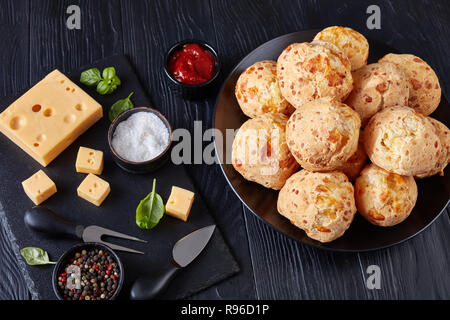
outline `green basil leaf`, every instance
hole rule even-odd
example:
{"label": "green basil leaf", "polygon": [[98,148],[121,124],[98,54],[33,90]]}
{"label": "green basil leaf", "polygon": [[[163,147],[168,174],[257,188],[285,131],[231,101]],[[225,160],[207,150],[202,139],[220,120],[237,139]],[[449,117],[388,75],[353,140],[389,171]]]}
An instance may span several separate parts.
{"label": "green basil leaf", "polygon": [[143,200],[141,200],[136,210],[136,224],[141,228],[146,229],[150,229],[150,220],[151,212],[153,208],[154,199],[155,197],[155,193],[156,179],[154,179],[153,182],[153,187],[152,192],[147,195]]}
{"label": "green basil leaf", "polygon": [[114,67],[109,67],[104,69],[102,75],[103,75],[103,79],[107,80],[111,80],[112,79],[116,76],[116,72]]}
{"label": "green basil leaf", "polygon": [[116,90],[117,88],[121,83],[120,79],[116,76],[112,79],[107,81],[110,86],[109,91],[108,89],[108,94],[109,94]]}
{"label": "green basil leaf", "polygon": [[132,92],[127,98],[119,100],[112,105],[109,111],[109,118],[111,122],[124,111],[134,108],[134,105],[130,99],[134,92]]}
{"label": "green basil leaf", "polygon": [[150,229],[153,229],[159,222],[163,216],[165,212],[165,209],[163,201],[160,195],[155,193],[155,197],[150,217],[149,222]]}
{"label": "green basil leaf", "polygon": [[109,85],[109,87],[106,93],[107,94],[111,94],[117,87],[118,86]]}
{"label": "green basil leaf", "polygon": [[136,223],[140,228],[145,229],[151,229],[155,227],[163,216],[165,212],[163,201],[160,195],[155,192],[156,180],[155,178],[153,181],[153,188],[152,192],[145,197],[139,204],[136,210]]}
{"label": "green basil leaf", "polygon": [[117,75],[112,78],[112,83],[117,86],[121,85],[121,81],[119,77]]}
{"label": "green basil leaf", "polygon": [[148,215],[147,217],[147,213],[151,212],[152,204],[150,200],[150,198],[151,194],[149,194],[142,200],[141,200],[136,210],[136,224],[142,229],[150,229]]}
{"label": "green basil leaf", "polygon": [[93,69],[89,69],[82,72],[80,78],[80,82],[86,85],[91,86],[96,86],[102,79],[100,72],[97,68],[91,68]]}
{"label": "green basil leaf", "polygon": [[49,258],[48,253],[44,250],[40,248],[34,247],[25,247],[20,250],[21,255],[24,257],[28,265],[39,265],[56,264],[56,262],[51,262]]}
{"label": "green basil leaf", "polygon": [[101,80],[97,85],[97,92],[102,95],[108,94],[108,93],[110,89],[110,85],[109,85],[107,80]]}
{"label": "green basil leaf", "polygon": [[91,86],[97,86],[97,92],[102,95],[109,94],[116,90],[119,85],[122,83],[116,74],[116,71],[114,67],[108,67],[103,70],[102,75],[100,75],[100,71],[96,68],[89,69],[82,72],[80,79],[81,83]]}

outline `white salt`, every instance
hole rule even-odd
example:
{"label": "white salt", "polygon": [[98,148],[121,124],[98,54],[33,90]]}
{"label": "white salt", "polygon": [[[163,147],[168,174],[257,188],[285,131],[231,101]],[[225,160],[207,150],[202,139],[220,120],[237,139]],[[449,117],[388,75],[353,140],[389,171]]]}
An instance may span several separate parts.
{"label": "white salt", "polygon": [[161,154],[165,149],[169,143],[169,131],[161,119],[151,112],[138,112],[131,115],[127,120],[120,122],[117,126],[113,135],[112,144],[113,149],[124,159],[135,162],[141,162],[150,160]]}

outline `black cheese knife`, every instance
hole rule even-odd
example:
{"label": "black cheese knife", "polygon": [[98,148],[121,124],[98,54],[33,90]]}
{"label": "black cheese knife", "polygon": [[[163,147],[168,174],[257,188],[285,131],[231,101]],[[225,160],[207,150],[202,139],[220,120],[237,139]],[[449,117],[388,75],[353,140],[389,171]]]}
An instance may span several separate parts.
{"label": "black cheese knife", "polygon": [[76,238],[81,239],[85,242],[99,242],[104,244],[114,250],[116,250],[140,254],[144,254],[144,252],[106,242],[100,238],[104,235],[147,243],[147,241],[131,236],[98,226],[85,226],[68,221],[60,217],[47,208],[41,206],[37,206],[25,212],[24,222],[30,229],[53,237]]}
{"label": "black cheese knife", "polygon": [[187,235],[176,242],[172,251],[172,261],[168,268],[164,269],[160,272],[151,276],[137,279],[134,283],[131,289],[130,296],[131,300],[149,300],[154,299],[161,295],[167,288],[172,279],[176,276],[178,272],[191,263],[204,249],[210,240],[215,229],[215,225],[211,225],[197,230]]}

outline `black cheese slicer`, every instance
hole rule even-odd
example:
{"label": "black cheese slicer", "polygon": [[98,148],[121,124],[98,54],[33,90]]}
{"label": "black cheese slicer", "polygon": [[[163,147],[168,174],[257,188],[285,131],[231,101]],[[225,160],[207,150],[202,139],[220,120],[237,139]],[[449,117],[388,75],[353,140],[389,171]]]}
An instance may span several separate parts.
{"label": "black cheese slicer", "polygon": [[133,284],[131,289],[130,296],[131,300],[147,300],[156,299],[162,295],[167,289],[173,278],[184,268],[196,259],[205,248],[209,242],[213,234],[216,227],[214,224],[194,231],[180,239],[176,242],[172,250],[172,261],[166,266],[161,268],[159,272],[142,278],[138,278]]}
{"label": "black cheese slicer", "polygon": [[147,241],[108,229],[94,225],[90,226],[85,226],[68,221],[60,217],[46,207],[41,206],[37,206],[26,211],[24,218],[24,222],[30,229],[53,237],[81,239],[85,242],[98,242],[103,244],[114,250],[123,251],[133,253],[144,254],[144,252],[106,242],[101,239],[102,235],[142,242],[146,243]]}

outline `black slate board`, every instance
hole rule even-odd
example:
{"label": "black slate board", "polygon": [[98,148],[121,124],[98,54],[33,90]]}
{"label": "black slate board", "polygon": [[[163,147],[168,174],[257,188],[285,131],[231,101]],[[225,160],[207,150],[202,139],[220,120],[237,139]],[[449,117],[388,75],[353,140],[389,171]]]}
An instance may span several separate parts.
{"label": "black slate board", "polygon": [[[23,215],[33,204],[23,191],[21,182],[42,168],[56,184],[58,192],[42,204],[64,218],[85,225],[95,224],[147,240],[147,244],[124,240],[103,239],[146,252],[145,256],[117,251],[125,267],[125,281],[120,297],[127,299],[131,283],[137,278],[152,273],[170,262],[172,247],[178,239],[195,230],[214,223],[198,192],[189,218],[186,223],[166,215],[154,230],[141,230],[135,223],[135,209],[140,200],[151,191],[153,178],[157,178],[157,191],[164,200],[168,198],[173,184],[196,192],[194,187],[183,166],[176,166],[170,162],[156,172],[143,175],[136,175],[125,172],[114,163],[107,142],[107,131],[110,124],[107,115],[110,105],[134,91],[132,100],[136,106],[152,106],[128,60],[124,55],[109,57],[68,74],[71,79],[79,85],[103,106],[104,117],[80,137],[51,163],[44,168],[3,135],[0,135],[0,220],[5,226],[14,246],[29,289],[34,299],[55,299],[51,284],[52,266],[26,266],[17,251],[24,246],[38,246],[48,251],[53,262],[76,242],[72,240],[53,240],[47,239],[27,229],[23,222]],[[217,227],[207,247],[196,260],[174,279],[163,298],[170,299],[182,299],[225,279],[238,272],[239,268]],[[75,172],[76,153],[81,145],[104,151],[105,163],[104,170],[101,176],[110,183],[112,191],[100,208],[78,197],[75,191],[86,175]],[[102,69],[109,66],[114,66],[123,83],[112,95],[100,96],[92,89],[79,84],[78,79],[81,71],[92,66]],[[0,99],[0,111],[2,111],[19,96]]]}

